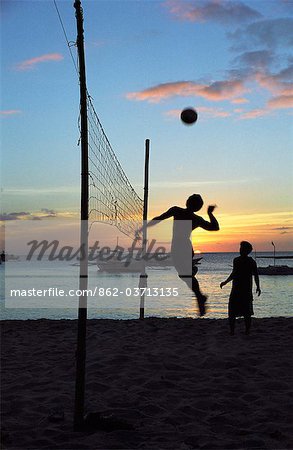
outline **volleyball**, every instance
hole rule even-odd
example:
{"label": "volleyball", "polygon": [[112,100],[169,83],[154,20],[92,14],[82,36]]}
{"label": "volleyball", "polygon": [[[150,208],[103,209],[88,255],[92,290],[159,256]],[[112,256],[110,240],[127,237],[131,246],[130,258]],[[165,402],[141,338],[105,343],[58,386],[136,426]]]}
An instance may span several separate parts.
{"label": "volleyball", "polygon": [[189,125],[193,124],[197,121],[198,115],[194,108],[185,108],[181,113],[181,119],[184,123],[185,124]]}

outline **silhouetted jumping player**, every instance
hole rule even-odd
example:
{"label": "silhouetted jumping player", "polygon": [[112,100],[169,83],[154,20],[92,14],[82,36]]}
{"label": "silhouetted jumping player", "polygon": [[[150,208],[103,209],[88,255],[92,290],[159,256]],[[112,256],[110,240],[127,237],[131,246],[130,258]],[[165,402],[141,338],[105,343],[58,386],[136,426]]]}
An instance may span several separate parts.
{"label": "silhouetted jumping player", "polygon": [[232,281],[232,287],[229,299],[228,313],[230,329],[230,334],[234,335],[236,317],[244,316],[246,334],[249,334],[251,323],[251,315],[254,315],[253,308],[252,279],[254,275],[255,285],[256,283],[256,292],[259,296],[261,292],[258,273],[257,269],[257,265],[254,259],[248,256],[252,250],[252,245],[246,241],[242,241],[240,244],[240,256],[233,260],[233,270],[229,277],[225,281],[220,284],[221,288],[231,281]]}
{"label": "silhouetted jumping player", "polygon": [[192,290],[197,298],[200,315],[202,316],[206,313],[205,306],[207,298],[200,290],[199,284],[195,276],[198,270],[193,263],[193,259],[194,253],[190,239],[191,232],[195,229],[199,227],[209,231],[215,231],[219,230],[219,224],[213,214],[215,206],[209,206],[207,210],[210,221],[207,221],[194,213],[201,209],[203,205],[202,197],[198,194],[194,194],[187,199],[185,208],[174,206],[162,214],[152,219],[146,226],[152,226],[163,220],[174,217],[173,228],[173,232],[171,250],[174,266],[179,276]]}

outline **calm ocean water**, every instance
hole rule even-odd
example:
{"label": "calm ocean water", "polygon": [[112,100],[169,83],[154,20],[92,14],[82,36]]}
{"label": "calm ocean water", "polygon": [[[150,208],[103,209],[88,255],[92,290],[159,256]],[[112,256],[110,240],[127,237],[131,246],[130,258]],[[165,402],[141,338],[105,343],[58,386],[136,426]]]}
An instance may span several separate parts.
{"label": "calm ocean water", "polygon": [[[21,260],[15,261],[10,261],[0,266],[0,307],[1,319],[37,319],[41,318],[54,319],[76,319],[78,300],[77,296],[71,297],[53,299],[49,297],[19,297],[12,302],[9,296],[10,289],[31,289],[58,288],[66,291],[79,288],[79,268],[68,262],[41,262],[33,261],[28,264]],[[139,279],[138,274],[116,274],[98,273],[96,266],[89,266],[89,288],[93,290],[97,288],[110,288],[111,293],[118,290],[120,294],[116,297],[98,296],[90,297],[88,301],[88,318],[108,318],[131,319],[139,317],[140,298],[130,294],[137,288]],[[197,305],[189,289],[177,276],[174,268],[162,269],[154,269],[148,268],[148,287],[161,289],[174,288],[178,289],[179,295],[170,297],[164,296],[145,296],[145,316],[172,317],[197,317]],[[227,307],[231,284],[227,285],[222,291],[218,285],[231,273],[233,258],[239,254],[233,253],[210,253],[204,255],[200,265],[197,277],[203,292],[209,296],[208,302],[209,308],[206,318],[223,318],[227,316]],[[292,295],[293,276],[260,276],[262,293],[260,297],[254,296],[254,307],[255,317],[292,316]],[[257,258],[258,267],[273,264],[273,260]],[[275,264],[285,264],[293,267],[293,260],[277,260]],[[293,256],[293,251],[281,254]],[[259,253],[258,256],[265,256],[265,253]]]}

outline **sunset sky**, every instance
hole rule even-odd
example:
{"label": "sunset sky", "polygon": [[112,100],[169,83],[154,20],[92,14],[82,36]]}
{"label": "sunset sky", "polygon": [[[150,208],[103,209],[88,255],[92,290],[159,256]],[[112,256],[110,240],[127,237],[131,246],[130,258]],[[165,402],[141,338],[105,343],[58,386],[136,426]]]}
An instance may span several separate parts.
{"label": "sunset sky", "polygon": [[[218,233],[195,232],[194,245],[201,251],[237,251],[239,240],[250,240],[258,251],[271,251],[271,241],[275,242],[277,250],[293,250],[292,197],[292,154],[293,2],[284,0],[224,1],[220,0],[168,1],[87,1],[83,0],[88,89],[104,129],[121,164],[138,194],[143,197],[144,140],[151,139],[150,178],[150,217],[164,211],[173,205],[184,206],[186,198],[193,193],[201,193],[205,203],[201,213],[205,218],[208,204],[217,204],[216,214],[222,227]],[[53,228],[54,218],[79,213],[80,149],[78,145],[79,84],[75,69],[53,1],[5,1],[1,2],[2,28],[2,91],[1,114],[3,158],[2,183],[4,219],[15,220],[48,217]],[[71,0],[56,0],[69,41],[73,44],[76,39],[75,11]],[[187,127],[179,120],[180,110],[190,105],[198,111],[198,122]],[[76,61],[76,48],[71,46],[72,53]]]}

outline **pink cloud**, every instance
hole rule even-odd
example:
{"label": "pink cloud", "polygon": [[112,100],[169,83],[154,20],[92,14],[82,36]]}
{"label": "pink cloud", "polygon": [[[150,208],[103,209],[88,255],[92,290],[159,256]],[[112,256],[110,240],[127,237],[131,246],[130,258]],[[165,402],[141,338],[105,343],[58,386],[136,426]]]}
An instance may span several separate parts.
{"label": "pink cloud", "polygon": [[[223,118],[231,116],[232,115],[228,112],[224,111],[220,109],[209,107],[202,106],[197,108],[196,109],[199,114],[199,118],[201,114],[205,117],[208,118]],[[179,118],[182,111],[181,109],[173,109],[166,112],[165,111],[165,115],[169,117],[178,119]]]}
{"label": "pink cloud", "polygon": [[213,0],[202,2],[197,1],[199,0],[189,1],[190,2],[179,0],[169,0],[165,2],[165,4],[171,14],[175,16],[180,20],[195,22],[202,22],[211,21],[227,25],[234,23],[244,22],[248,20],[254,20],[260,18],[261,14],[256,10],[251,8],[239,1],[225,1]]}
{"label": "pink cloud", "polygon": [[202,113],[206,116],[210,118],[223,118],[231,116],[231,113],[224,111],[221,109],[209,107],[201,106],[203,107],[198,107],[198,111]]}
{"label": "pink cloud", "polygon": [[181,109],[171,109],[173,110],[166,111],[164,114],[169,117],[174,118],[179,118],[182,111]]}
{"label": "pink cloud", "polygon": [[50,61],[58,61],[63,60],[63,56],[61,54],[57,53],[49,53],[51,54],[46,54],[26,60],[21,62],[16,65],[16,70],[20,71],[24,71],[29,70],[34,68],[37,64]]}
{"label": "pink cloud", "polygon": [[272,109],[280,109],[293,108],[293,95],[282,95],[280,96],[271,98],[268,102],[268,107]]}
{"label": "pink cloud", "polygon": [[255,73],[254,77],[257,83],[263,88],[269,90],[272,94],[287,95],[293,95],[293,85],[290,79],[290,75],[293,75],[292,67],[289,67],[284,70],[280,71],[279,73],[275,74],[260,72]]}
{"label": "pink cloud", "polygon": [[201,92],[201,96],[206,99],[216,101],[231,99],[236,96],[238,96],[244,93],[250,91],[244,86],[244,82],[241,80],[226,80],[224,81],[217,81],[212,83],[208,86],[203,88]]}
{"label": "pink cloud", "polygon": [[198,96],[211,101],[218,101],[232,99],[236,96],[237,97],[242,94],[249,91],[241,80],[229,80],[225,81],[218,81],[214,82],[209,85],[202,84],[190,81],[183,81],[160,84],[141,91],[128,93],[126,96],[129,100],[143,101],[147,101],[151,103],[158,103],[163,100],[176,96],[180,96],[184,97],[191,96]]}
{"label": "pink cloud", "polygon": [[[293,95],[279,95],[281,96],[273,97],[269,100],[264,108],[255,109],[247,112],[243,112],[240,110],[238,111],[242,114],[239,117],[239,119],[243,120],[260,118],[265,116],[269,114],[274,110],[279,109],[286,109],[293,108]],[[234,112],[239,112],[236,110],[234,110]]]}
{"label": "pink cloud", "polygon": [[0,110],[0,115],[3,116],[10,116],[18,114],[22,113],[21,112],[20,110],[2,110],[1,112]]}
{"label": "pink cloud", "polygon": [[243,115],[239,116],[239,119],[244,120],[254,119],[262,117],[267,115],[271,112],[269,110],[264,108],[259,108],[261,109],[255,109],[242,114]]}
{"label": "pink cloud", "polygon": [[[126,96],[129,100],[142,101],[146,101],[152,103],[158,103],[174,97],[189,97],[202,98],[210,102],[214,102],[229,101],[231,104],[240,105],[250,102],[243,94],[249,93],[253,90],[265,90],[270,92],[273,96],[265,105],[246,112],[240,108],[233,111],[237,116],[238,119],[256,119],[270,114],[272,110],[290,108],[292,107],[293,91],[293,87],[289,80],[292,68],[289,66],[277,73],[273,74],[264,70],[259,70],[251,75],[236,79],[232,77],[229,79],[211,82],[183,81],[171,82],[159,84],[137,92],[129,92]],[[202,112],[206,117],[227,117],[233,114],[220,108],[206,107],[201,107],[197,109]],[[165,114],[170,117],[174,116],[178,117],[180,111],[172,110]]]}
{"label": "pink cloud", "polygon": [[250,102],[245,98],[241,97],[237,98],[233,99],[232,98],[231,103],[236,104],[241,104]]}
{"label": "pink cloud", "polygon": [[129,100],[146,101],[153,103],[158,103],[163,100],[171,97],[178,96],[188,96],[197,95],[200,90],[202,89],[202,85],[198,84],[188,81],[180,81],[174,82],[160,84],[146,89],[142,91],[134,92],[126,94],[126,96]]}

